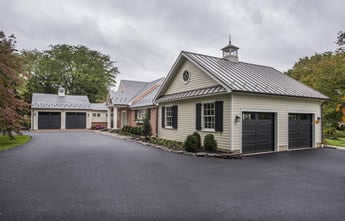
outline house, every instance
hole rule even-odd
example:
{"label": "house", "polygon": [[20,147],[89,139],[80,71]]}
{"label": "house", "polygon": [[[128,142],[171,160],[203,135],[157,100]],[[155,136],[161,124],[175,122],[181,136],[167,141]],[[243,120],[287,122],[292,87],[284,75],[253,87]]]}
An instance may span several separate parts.
{"label": "house", "polygon": [[150,120],[151,125],[153,134],[156,134],[157,126],[157,105],[155,105],[153,101],[164,79],[160,78],[151,82],[147,82],[126,80],[121,80],[117,91],[110,91],[107,101],[108,113],[108,128],[117,129],[127,125],[130,126],[142,126],[144,118],[147,112]]}
{"label": "house", "polygon": [[306,86],[271,67],[241,62],[238,58],[238,48],[230,42],[222,50],[223,54],[222,58],[182,51],[179,55],[155,97],[155,102],[159,104],[158,129],[158,136],[165,139],[180,141],[184,141],[188,135],[198,130],[202,138],[207,134],[213,134],[218,143],[218,149],[247,154],[251,153],[266,152],[305,148],[315,148],[320,147],[322,142],[321,111],[321,105],[328,97]]}
{"label": "house", "polygon": [[32,97],[31,112],[31,127],[33,130],[46,129],[91,129],[92,126],[101,125],[106,126],[107,122],[107,109],[104,103],[102,104],[91,104],[87,96],[65,95],[65,88],[60,88],[57,94],[53,94],[33,93]]}

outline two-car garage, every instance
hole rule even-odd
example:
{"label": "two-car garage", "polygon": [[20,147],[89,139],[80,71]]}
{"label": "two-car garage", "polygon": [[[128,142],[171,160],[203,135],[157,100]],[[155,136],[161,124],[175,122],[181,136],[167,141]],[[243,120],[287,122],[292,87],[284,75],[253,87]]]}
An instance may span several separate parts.
{"label": "two-car garage", "polygon": [[[87,121],[86,112],[46,112],[40,111],[42,112],[38,112],[38,129],[85,129],[87,128]],[[66,126],[63,128],[63,124]]]}
{"label": "two-car garage", "polygon": [[[242,153],[254,153],[275,151],[276,147],[276,127],[277,129],[276,113],[258,112],[242,112]],[[288,149],[309,148],[313,147],[313,129],[312,114],[290,113],[288,115],[288,130],[286,131],[288,134]]]}

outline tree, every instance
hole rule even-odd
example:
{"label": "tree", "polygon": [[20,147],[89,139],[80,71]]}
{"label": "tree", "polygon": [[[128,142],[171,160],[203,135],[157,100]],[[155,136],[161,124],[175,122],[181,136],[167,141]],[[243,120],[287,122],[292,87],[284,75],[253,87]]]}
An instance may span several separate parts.
{"label": "tree", "polygon": [[296,63],[293,68],[287,71],[287,74],[297,80],[313,88],[330,97],[330,99],[327,103],[323,105],[323,118],[326,125],[334,127],[337,126],[338,121],[341,121],[342,115],[336,111],[337,104],[342,103],[342,99],[345,94],[345,53],[340,53],[326,52],[318,55],[318,53],[310,57],[306,57],[302,58]]}
{"label": "tree", "polygon": [[67,94],[76,95],[88,95],[90,102],[101,102],[105,100],[108,92],[108,88],[115,84],[115,79],[118,73],[118,69],[110,59],[110,57],[99,52],[80,45],[74,46],[63,44],[61,45],[50,45],[50,49],[42,52],[36,50],[32,51],[23,51],[24,68],[29,75],[25,88],[24,96],[27,101],[31,101],[32,93],[36,92],[41,93],[57,93],[58,87],[64,87]]}
{"label": "tree", "polygon": [[0,129],[2,134],[12,136],[13,131],[19,134],[21,128],[20,121],[23,120],[23,114],[28,107],[28,104],[21,100],[17,92],[16,88],[20,85],[22,76],[25,75],[22,70],[22,64],[19,56],[15,47],[16,43],[16,39],[14,35],[7,37],[5,36],[4,32],[0,31]]}
{"label": "tree", "polygon": [[338,46],[339,48],[336,50],[341,53],[344,52],[345,52],[345,32],[340,31],[339,33],[338,31],[337,41],[335,42]]}

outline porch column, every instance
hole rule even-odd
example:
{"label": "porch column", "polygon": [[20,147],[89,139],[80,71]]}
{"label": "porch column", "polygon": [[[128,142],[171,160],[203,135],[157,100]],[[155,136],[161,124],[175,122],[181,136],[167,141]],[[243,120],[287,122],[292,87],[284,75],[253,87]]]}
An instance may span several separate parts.
{"label": "porch column", "polygon": [[110,129],[111,127],[111,109],[112,108],[108,107],[107,114],[107,128]]}
{"label": "porch column", "polygon": [[113,129],[117,129],[117,107],[114,107],[113,110]]}

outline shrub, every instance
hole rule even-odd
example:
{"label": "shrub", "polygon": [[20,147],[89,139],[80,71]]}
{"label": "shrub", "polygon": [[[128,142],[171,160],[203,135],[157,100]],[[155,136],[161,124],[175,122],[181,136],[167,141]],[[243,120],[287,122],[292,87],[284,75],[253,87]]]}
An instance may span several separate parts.
{"label": "shrub", "polygon": [[197,150],[198,141],[196,136],[192,135],[188,135],[185,141],[183,146],[186,151],[191,152],[196,152]]}
{"label": "shrub", "polygon": [[142,135],[146,137],[144,138],[146,138],[152,135],[152,130],[148,114],[148,112],[147,112],[143,122]]}
{"label": "shrub", "polygon": [[109,131],[109,129],[108,128],[105,128],[101,129],[101,131]]}
{"label": "shrub", "polygon": [[215,151],[217,148],[217,143],[215,139],[213,134],[207,134],[204,139],[204,148],[208,151]]}
{"label": "shrub", "polygon": [[122,130],[120,129],[112,129],[111,128],[110,133],[118,133]]}
{"label": "shrub", "polygon": [[196,137],[197,141],[197,148],[200,149],[201,147],[201,137],[199,133],[195,131],[192,135]]}

